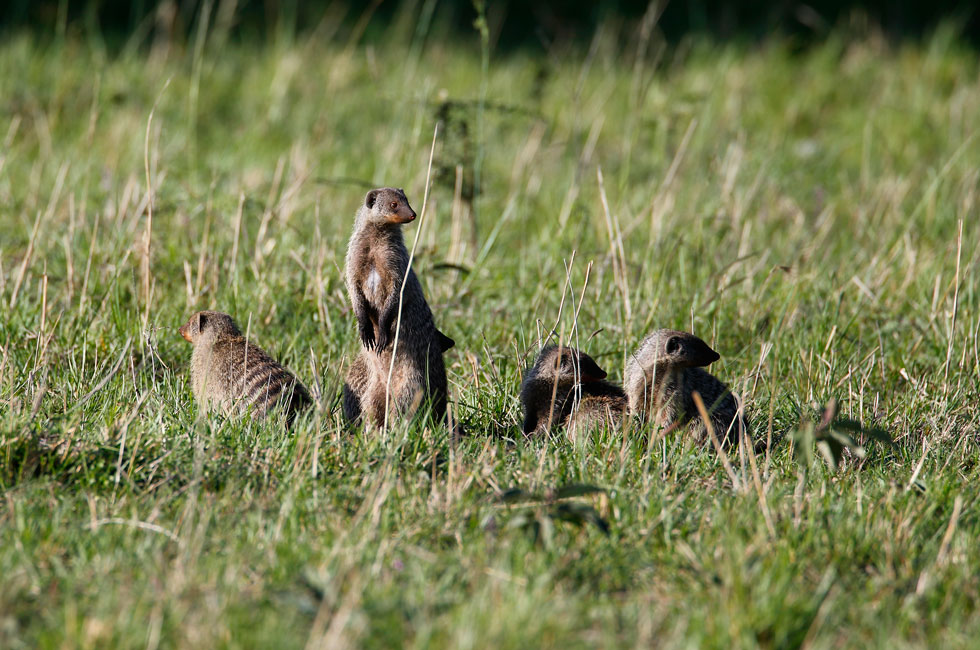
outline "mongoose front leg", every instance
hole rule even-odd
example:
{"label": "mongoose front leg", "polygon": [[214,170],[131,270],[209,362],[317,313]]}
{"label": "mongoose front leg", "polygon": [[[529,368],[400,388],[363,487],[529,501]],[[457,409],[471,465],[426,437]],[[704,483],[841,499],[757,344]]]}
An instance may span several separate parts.
{"label": "mongoose front leg", "polygon": [[403,274],[398,273],[394,273],[394,280],[392,289],[379,312],[378,322],[377,349],[378,352],[384,351],[388,346],[394,335],[393,326],[397,316],[401,292]]}
{"label": "mongoose front leg", "polygon": [[536,429],[538,424],[538,414],[536,410],[527,409],[525,416],[522,429],[524,434],[529,435],[533,433]]}
{"label": "mongoose front leg", "polygon": [[380,352],[386,349],[394,336],[393,328],[394,322],[397,316],[398,306],[398,301],[397,294],[393,293],[391,298],[387,301],[379,317],[378,335],[377,342],[377,351]]}
{"label": "mongoose front leg", "polygon": [[373,324],[370,317],[367,300],[360,288],[356,287],[352,294],[352,304],[355,315],[357,319],[360,338],[365,348],[369,350],[373,348],[375,344],[375,336]]}

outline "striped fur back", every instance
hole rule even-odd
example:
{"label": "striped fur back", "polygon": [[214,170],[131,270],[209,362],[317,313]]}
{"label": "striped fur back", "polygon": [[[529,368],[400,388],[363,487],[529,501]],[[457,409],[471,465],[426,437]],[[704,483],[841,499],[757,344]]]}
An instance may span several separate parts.
{"label": "striped fur back", "polygon": [[312,400],[306,388],[291,372],[276,361],[263,350],[239,336],[219,338],[210,349],[200,350],[204,354],[210,354],[210,363],[207,363],[209,376],[202,387],[205,398],[210,402],[216,402],[226,409],[231,409],[243,414],[250,410],[253,415],[263,416],[274,407],[281,405],[285,408],[290,422],[296,413],[311,404]]}

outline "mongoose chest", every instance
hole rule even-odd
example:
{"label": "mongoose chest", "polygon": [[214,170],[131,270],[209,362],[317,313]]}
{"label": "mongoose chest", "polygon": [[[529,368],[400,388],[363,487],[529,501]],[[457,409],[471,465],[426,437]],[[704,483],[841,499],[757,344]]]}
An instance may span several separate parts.
{"label": "mongoose chest", "polygon": [[396,277],[397,273],[391,267],[390,257],[373,250],[364,250],[359,257],[361,267],[360,278],[361,290],[368,302],[376,307],[384,303],[392,292],[400,289],[400,279]]}
{"label": "mongoose chest", "polygon": [[373,264],[373,260],[369,260],[369,266],[363,283],[362,290],[369,303],[376,305],[383,304],[393,289],[391,282],[386,282],[386,279],[377,265]]}

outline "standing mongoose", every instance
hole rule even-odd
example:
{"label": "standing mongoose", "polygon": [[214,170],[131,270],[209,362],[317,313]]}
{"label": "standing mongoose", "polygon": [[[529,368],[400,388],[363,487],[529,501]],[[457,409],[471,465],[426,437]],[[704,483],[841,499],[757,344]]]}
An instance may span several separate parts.
{"label": "standing mongoose", "polygon": [[523,432],[527,434],[543,432],[563,425],[570,429],[586,428],[597,423],[605,423],[613,427],[621,421],[628,406],[624,392],[619,386],[604,380],[607,374],[590,356],[573,348],[548,345],[541,350],[534,364],[526,373],[521,386],[520,396],[524,411]]}
{"label": "standing mongoose", "polygon": [[701,339],[689,333],[667,329],[661,329],[653,332],[644,339],[627,364],[624,383],[630,411],[641,415],[646,419],[653,419],[662,427],[687,424],[698,445],[711,445],[703,419],[700,415],[692,396],[695,391],[700,394],[718,441],[723,445],[738,444],[740,426],[748,433],[748,423],[744,417],[739,417],[737,401],[726,385],[702,368],[718,360],[720,356]]}
{"label": "standing mongoose", "polygon": [[[408,268],[409,256],[400,227],[417,217],[402,189],[380,188],[368,192],[357,214],[346,258],[346,285],[357,321],[362,348],[352,364],[343,391],[343,411],[346,419],[352,422],[362,417],[378,425],[384,424],[386,404],[395,412],[410,417],[427,401],[434,419],[446,419],[447,381],[442,353],[456,344],[437,329],[415,272]],[[399,303],[403,282],[404,286],[398,344],[389,393],[387,389]]]}
{"label": "standing mongoose", "polygon": [[291,423],[298,413],[313,403],[305,386],[288,370],[273,359],[263,350],[247,340],[229,314],[213,311],[201,311],[196,313],[179,329],[179,333],[193,345],[191,364],[191,377],[192,389],[196,399],[204,410],[218,410],[227,413],[242,414],[250,410],[253,415],[263,417],[279,404],[286,412],[287,422]]}

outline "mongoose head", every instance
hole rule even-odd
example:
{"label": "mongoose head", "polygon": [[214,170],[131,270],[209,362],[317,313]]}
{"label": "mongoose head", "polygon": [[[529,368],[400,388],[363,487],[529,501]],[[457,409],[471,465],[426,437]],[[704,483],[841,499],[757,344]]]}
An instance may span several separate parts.
{"label": "mongoose head", "polygon": [[534,365],[529,374],[529,378],[542,379],[577,380],[581,383],[601,381],[608,375],[590,356],[574,348],[564,347],[559,350],[558,346],[549,345],[541,350]]}
{"label": "mongoose head", "polygon": [[707,366],[720,358],[719,354],[712,349],[702,340],[692,334],[675,330],[663,329],[654,332],[645,339],[634,354],[636,361],[645,368],[650,369],[656,366],[668,366],[676,368]]}
{"label": "mongoose head", "polygon": [[370,191],[365,195],[364,206],[372,222],[398,225],[411,222],[416,218],[416,213],[411,207],[403,190],[394,188],[378,188]]}
{"label": "mongoose head", "polygon": [[575,400],[576,386],[580,386],[583,392],[602,386],[607,375],[590,356],[573,348],[548,345],[541,350],[534,364],[527,372],[521,387],[521,400],[524,411],[523,431],[529,434],[548,424],[562,424],[572,411]]}
{"label": "mongoose head", "polygon": [[229,315],[215,311],[201,311],[192,315],[186,324],[181,326],[178,331],[187,341],[196,344],[206,338],[216,338],[222,335],[232,336],[241,335],[241,331]]}

